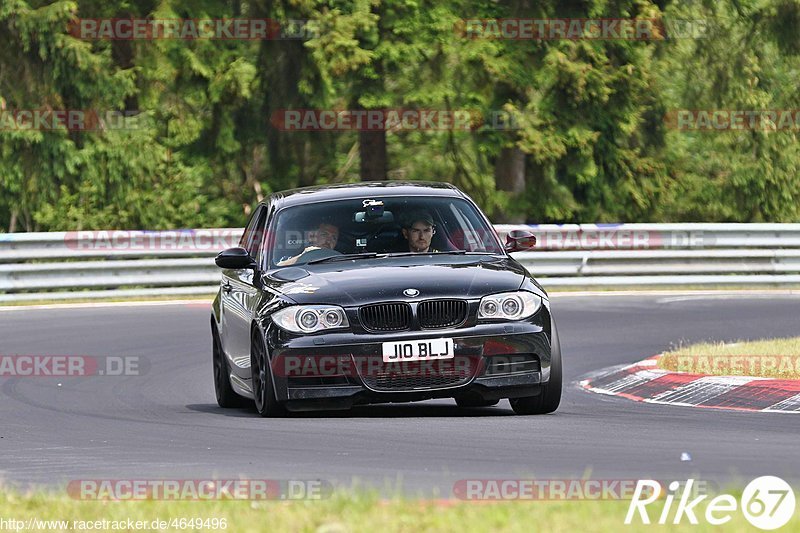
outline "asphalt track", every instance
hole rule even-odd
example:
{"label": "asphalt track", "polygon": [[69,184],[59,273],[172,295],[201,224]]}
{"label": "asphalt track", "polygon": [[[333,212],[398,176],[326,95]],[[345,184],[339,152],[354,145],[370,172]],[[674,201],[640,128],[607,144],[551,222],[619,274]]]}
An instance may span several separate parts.
{"label": "asphalt track", "polygon": [[[52,354],[104,356],[138,356],[150,364],[143,375],[122,377],[0,378],[0,480],[13,485],[43,484],[54,486],[76,479],[200,479],[209,478],[325,479],[339,486],[365,486],[449,498],[455,480],[517,478],[674,479],[699,478],[723,484],[745,482],[760,475],[778,475],[797,485],[800,480],[800,416],[788,414],[729,412],[639,403],[580,391],[576,381],[598,370],[653,355],[679,341],[729,340],[799,335],[800,299],[797,295],[677,295],[557,296],[552,300],[564,351],[565,389],[561,407],[554,415],[534,417],[515,416],[506,401],[493,408],[461,410],[450,400],[359,407],[350,412],[311,413],[280,420],[260,419],[252,409],[222,410],[215,405],[212,381],[207,304],[0,311],[0,354]],[[682,452],[690,453],[692,461],[681,461]]]}

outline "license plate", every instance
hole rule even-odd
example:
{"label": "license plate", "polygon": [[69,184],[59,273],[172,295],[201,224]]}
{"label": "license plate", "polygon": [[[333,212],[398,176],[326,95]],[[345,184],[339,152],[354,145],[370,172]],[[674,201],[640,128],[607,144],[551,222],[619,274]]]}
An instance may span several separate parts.
{"label": "license plate", "polygon": [[415,340],[392,342],[386,342],[382,344],[383,362],[413,361],[422,360],[447,359],[454,358],[454,344],[452,339],[444,339]]}

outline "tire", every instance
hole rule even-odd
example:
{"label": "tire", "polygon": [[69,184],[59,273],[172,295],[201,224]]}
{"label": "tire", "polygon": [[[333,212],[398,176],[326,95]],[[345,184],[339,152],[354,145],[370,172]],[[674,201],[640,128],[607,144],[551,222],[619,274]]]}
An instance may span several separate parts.
{"label": "tire", "polygon": [[230,381],[230,372],[225,355],[223,353],[216,328],[212,325],[212,349],[213,371],[215,393],[218,405],[223,408],[229,408],[242,407],[247,405],[247,400],[235,392],[232,387]]}
{"label": "tire", "polygon": [[261,334],[257,329],[253,331],[251,342],[251,372],[253,393],[257,412],[263,417],[273,418],[282,417],[287,414],[284,402],[280,402],[276,399],[269,361]]}
{"label": "tire", "polygon": [[562,371],[561,348],[555,323],[553,320],[552,325],[551,359],[550,378],[548,383],[543,386],[539,395],[530,397],[514,398],[510,399],[510,403],[514,412],[519,415],[547,414],[556,411],[560,404],[562,385]]}
{"label": "tire", "polygon": [[484,400],[478,397],[458,397],[454,399],[459,408],[467,408],[488,407],[496,405],[499,403],[499,399],[497,400]]}

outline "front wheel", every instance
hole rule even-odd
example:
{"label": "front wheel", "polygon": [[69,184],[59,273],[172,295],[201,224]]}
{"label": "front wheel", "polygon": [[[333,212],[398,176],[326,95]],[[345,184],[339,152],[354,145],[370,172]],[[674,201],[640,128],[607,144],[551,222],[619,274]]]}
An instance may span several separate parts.
{"label": "front wheel", "polygon": [[550,413],[556,411],[560,404],[562,384],[562,367],[560,343],[555,323],[553,320],[552,325],[551,360],[550,378],[547,384],[542,386],[542,389],[539,395],[530,397],[514,398],[510,399],[510,403],[512,408],[515,413],[521,415],[544,414]]}
{"label": "front wheel", "polygon": [[281,417],[286,415],[285,403],[277,401],[275,394],[269,361],[263,339],[257,328],[253,333],[251,341],[251,359],[252,385],[256,409],[262,417]]}

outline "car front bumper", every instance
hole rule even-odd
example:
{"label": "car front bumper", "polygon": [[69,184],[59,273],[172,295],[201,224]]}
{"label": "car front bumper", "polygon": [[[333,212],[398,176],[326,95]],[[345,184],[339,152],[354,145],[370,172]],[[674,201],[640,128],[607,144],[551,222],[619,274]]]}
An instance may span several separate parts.
{"label": "car front bumper", "polygon": [[[272,324],[267,326],[266,335],[276,396],[279,401],[286,401],[288,409],[297,411],[317,409],[347,409],[358,404],[416,401],[437,398],[466,397],[491,401],[506,398],[534,396],[540,393],[542,385],[548,383],[550,372],[550,316],[544,308],[527,321],[479,324],[458,329],[411,331],[387,334],[328,333],[324,335],[298,336],[287,335]],[[382,343],[409,340],[419,341],[442,338],[453,339],[454,359],[414,363],[389,364],[382,361]]]}

